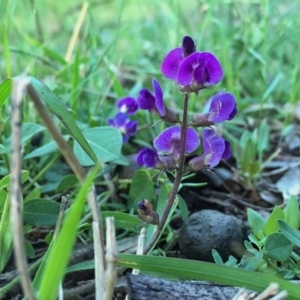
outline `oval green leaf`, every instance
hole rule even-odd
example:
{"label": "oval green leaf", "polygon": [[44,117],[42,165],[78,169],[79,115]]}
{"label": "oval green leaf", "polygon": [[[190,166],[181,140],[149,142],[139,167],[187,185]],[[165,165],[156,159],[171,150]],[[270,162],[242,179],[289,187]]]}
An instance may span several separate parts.
{"label": "oval green leaf", "polygon": [[269,258],[273,260],[282,262],[287,260],[290,256],[293,250],[291,242],[281,233],[274,233],[270,235],[269,235],[266,240],[264,249],[265,253],[268,257]]}
{"label": "oval green leaf", "polygon": [[24,222],[31,225],[44,227],[42,226],[53,226],[56,224],[60,208],[60,204],[52,200],[38,199],[33,199],[35,200],[31,200],[24,203],[23,212]]}
{"label": "oval green leaf", "polygon": [[[98,161],[103,163],[116,160],[120,157],[122,144],[122,136],[119,130],[111,127],[93,127],[82,132],[96,156]],[[87,154],[79,144],[79,143],[75,141],[73,150],[80,163],[84,166],[88,166],[95,165],[93,161]]]}

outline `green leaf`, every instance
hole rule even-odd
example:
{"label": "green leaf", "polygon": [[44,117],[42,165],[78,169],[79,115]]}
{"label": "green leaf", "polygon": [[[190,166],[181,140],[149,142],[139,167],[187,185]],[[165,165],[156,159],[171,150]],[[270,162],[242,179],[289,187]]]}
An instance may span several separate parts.
{"label": "green leaf", "polygon": [[298,247],[300,247],[300,235],[299,231],[296,230],[290,226],[284,221],[282,220],[278,220],[278,224],[281,231],[284,236],[290,241]]}
{"label": "green leaf", "polygon": [[90,270],[95,268],[94,260],[87,260],[68,267],[66,270],[66,274],[78,271],[86,270]]}
{"label": "green leaf", "polygon": [[[96,156],[98,161],[103,163],[116,160],[120,156],[121,152],[122,142],[122,136],[119,130],[111,127],[93,127],[82,132]],[[79,144],[80,143],[74,142],[74,152],[80,163],[84,166],[90,166],[94,164],[94,163]]]}
{"label": "green leaf", "polygon": [[264,232],[268,235],[269,235],[275,232],[279,232],[279,227],[277,221],[280,219],[284,219],[284,213],[282,209],[278,206],[275,206],[265,225]]}
{"label": "green leaf", "polygon": [[[46,129],[41,125],[34,123],[25,123],[22,125],[21,132],[21,145],[23,145],[36,134]],[[10,137],[4,141],[3,146],[5,148],[0,148],[0,154],[4,154],[8,153],[12,151],[12,146],[11,137]]]}
{"label": "green leaf", "polygon": [[93,151],[88,143],[85,139],[81,131],[73,119],[67,108],[60,99],[57,98],[47,86],[40,81],[32,77],[28,77],[30,80],[31,84],[38,95],[46,104],[49,109],[57,116],[68,130],[69,132],[81,146],[93,161],[97,163],[97,159]]}
{"label": "green leaf", "polygon": [[56,224],[60,208],[60,204],[52,200],[38,199],[33,199],[35,200],[31,200],[24,203],[23,212],[24,222],[35,226],[53,226]]}
{"label": "green leaf", "polygon": [[[11,176],[10,174],[4,177],[0,180],[0,188],[6,187],[10,184]],[[25,170],[22,170],[21,173],[21,182],[22,184],[28,180],[29,176],[29,171]]]}
{"label": "green leaf", "polygon": [[27,257],[31,259],[35,257],[35,251],[33,247],[29,241],[27,240],[24,241],[25,245],[25,249]]}
{"label": "green leaf", "polygon": [[296,230],[300,229],[299,228],[300,222],[300,217],[299,206],[297,198],[295,195],[292,195],[289,199],[286,206],[284,210],[284,219],[286,223]]}
{"label": "green leaf", "polygon": [[256,158],[256,145],[250,136],[246,139],[245,146],[243,149],[241,161],[241,169],[244,175],[254,174],[253,173],[252,168]]}
{"label": "green leaf", "polygon": [[7,192],[6,195],[6,199],[3,210],[0,223],[0,273],[2,272],[11,254],[12,243],[13,239],[13,235],[10,224],[10,196]]}
{"label": "green leaf", "polygon": [[[31,158],[40,157],[44,155],[46,155],[52,153],[58,149],[58,146],[56,142],[54,141],[52,141],[34,150],[24,157],[25,160]],[[69,136],[70,135],[65,135],[63,136],[65,140],[68,140]]]}
{"label": "green leaf", "polygon": [[188,215],[189,213],[187,205],[184,199],[179,195],[177,196],[179,200],[178,205],[183,222],[184,221],[188,218]]}
{"label": "green leaf", "polygon": [[142,220],[135,216],[130,215],[125,213],[120,212],[104,211],[102,212],[101,213],[103,222],[107,216],[108,217],[113,216],[115,220],[115,226],[116,228],[127,229],[134,229],[134,228],[142,223]]}
{"label": "green leaf", "polygon": [[224,263],[220,255],[217,250],[213,249],[212,250],[212,255],[215,263],[220,265],[224,264]]}
{"label": "green leaf", "polygon": [[62,178],[62,179],[59,183],[57,189],[58,192],[65,192],[70,189],[74,187],[79,182],[77,177],[75,175],[71,174],[70,174],[66,176]]}
{"label": "green leaf", "polygon": [[265,226],[265,221],[263,217],[258,213],[252,209],[251,208],[247,208],[247,219],[252,232],[257,238],[260,230],[263,231],[263,230]]}
{"label": "green leaf", "polygon": [[[70,254],[76,239],[78,225],[83,212],[86,201],[86,198],[92,184],[100,168],[95,167],[84,182],[80,190],[77,194],[76,198],[65,218],[63,225],[57,239],[52,240],[51,245],[53,245],[49,251],[47,261],[44,267],[44,271],[38,276],[42,280],[41,283],[37,298],[40,300],[55,300],[57,296],[58,287],[64,276]],[[39,287],[39,280],[37,280],[37,285],[34,287]]]}
{"label": "green leaf", "polygon": [[139,169],[135,174],[132,180],[129,193],[129,199],[127,205],[128,209],[134,208],[135,211],[137,211],[137,206],[138,202],[144,199],[146,199],[150,201],[154,198],[154,186],[151,178],[148,172],[144,169]]}
{"label": "green leaf", "polygon": [[7,99],[11,92],[12,88],[12,79],[8,79],[1,83],[0,88],[0,109],[4,103]]}
{"label": "green leaf", "polygon": [[202,280],[233,286],[237,286],[261,292],[271,283],[274,282],[278,283],[280,290],[285,290],[288,292],[290,300],[299,300],[300,287],[295,284],[291,283],[276,276],[235,268],[211,263],[192,260],[174,258],[147,256],[128,254],[118,254],[118,265],[128,268],[133,268],[176,275],[183,279]]}
{"label": "green leaf", "polygon": [[243,267],[245,270],[256,271],[259,266],[262,260],[263,256],[263,252],[261,251],[257,251],[254,255],[254,256],[246,258],[245,262],[246,262]]}
{"label": "green leaf", "polygon": [[282,262],[287,260],[290,256],[292,254],[292,250],[293,250],[291,242],[281,233],[272,233],[272,234],[268,236],[265,243],[265,248],[264,246],[265,253],[268,257],[269,258],[273,260]]}
{"label": "green leaf", "polygon": [[258,152],[262,154],[265,150],[267,150],[269,143],[269,127],[265,119],[261,122],[261,123],[258,130],[257,150]]}

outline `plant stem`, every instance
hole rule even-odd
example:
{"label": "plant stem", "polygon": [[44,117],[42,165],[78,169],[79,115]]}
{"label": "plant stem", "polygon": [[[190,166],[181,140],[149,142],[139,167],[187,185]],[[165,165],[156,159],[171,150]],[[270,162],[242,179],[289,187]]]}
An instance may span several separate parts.
{"label": "plant stem", "polygon": [[149,243],[145,248],[144,251],[145,254],[148,253],[155,244],[160,235],[160,234],[164,227],[169,214],[175,199],[180,184],[182,179],[185,159],[186,136],[187,130],[187,118],[188,104],[189,94],[185,92],[184,97],[183,118],[181,126],[180,154],[178,168],[171,192],[169,194],[166,206],[161,217],[161,219],[156,231]]}

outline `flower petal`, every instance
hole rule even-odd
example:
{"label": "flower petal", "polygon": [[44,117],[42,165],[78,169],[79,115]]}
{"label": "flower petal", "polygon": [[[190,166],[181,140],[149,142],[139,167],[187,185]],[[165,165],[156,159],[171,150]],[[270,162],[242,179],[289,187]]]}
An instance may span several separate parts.
{"label": "flower petal", "polygon": [[223,91],[218,92],[213,98],[211,102],[209,112],[210,110],[209,120],[215,122],[213,123],[217,123],[232,119],[235,115],[237,111],[236,108],[236,104],[234,96],[230,93],[225,92]]}
{"label": "flower petal", "polygon": [[157,159],[158,155],[157,155],[156,151],[153,150],[148,148],[143,148],[138,154],[136,161],[141,166],[147,166],[145,167],[151,168],[155,166],[156,164]]}
{"label": "flower petal", "polygon": [[136,101],[133,97],[127,97],[120,99],[117,103],[117,107],[118,107],[120,112],[126,113],[127,115],[131,115],[135,113],[138,109],[138,105]]}
{"label": "flower petal", "polygon": [[202,52],[201,55],[201,59],[202,61],[206,61],[206,68],[209,75],[209,78],[206,79],[206,82],[203,83],[206,85],[212,85],[216,84],[223,79],[223,71],[220,63],[216,57],[211,53],[207,52]]}
{"label": "flower petal", "polygon": [[173,145],[175,141],[180,141],[180,134],[181,128],[178,126],[171,126],[159,134],[155,139],[153,143],[155,148],[156,148],[159,153],[166,153],[171,154],[173,150]]}
{"label": "flower petal", "polygon": [[225,149],[223,154],[222,159],[228,159],[230,158],[232,154],[230,142],[226,140],[224,140],[225,142]]}
{"label": "flower petal", "polygon": [[116,114],[113,120],[114,124],[113,126],[118,128],[124,126],[129,122],[129,118],[128,117],[125,113],[120,112]]}
{"label": "flower petal", "polygon": [[129,121],[125,126],[125,130],[128,135],[131,136],[135,134],[136,133],[137,125],[137,121]]}
{"label": "flower petal", "polygon": [[189,55],[196,51],[196,46],[194,40],[189,36],[185,36],[183,37],[182,46],[184,57],[190,56]]}
{"label": "flower petal", "polygon": [[184,58],[183,56],[183,52],[182,47],[177,47],[170,51],[165,58],[161,66],[161,71],[165,77],[169,79],[176,80],[179,67]]}
{"label": "flower petal", "polygon": [[137,100],[139,108],[143,110],[147,110],[151,111],[155,110],[156,112],[155,97],[146,89],[142,89],[140,92],[138,97]]}
{"label": "flower petal", "polygon": [[[154,141],[154,146],[160,154],[161,153],[167,153],[169,154],[174,153],[178,153],[180,150],[181,128],[178,126],[171,126],[162,132]],[[197,131],[196,130],[192,128],[188,128],[187,130],[186,145],[185,151],[186,153],[190,153],[194,151],[199,145],[200,143]]]}
{"label": "flower petal", "polygon": [[184,86],[190,85],[195,82],[199,84],[206,85],[212,85],[218,83],[222,79],[223,75],[222,67],[216,57],[212,54],[208,52],[195,52],[190,55],[182,62],[178,71],[177,78],[178,83]]}
{"label": "flower petal", "polygon": [[153,79],[152,82],[154,92],[155,102],[156,107],[161,117],[166,115],[166,111],[163,100],[163,93],[162,89],[160,85],[156,79]]}
{"label": "flower petal", "polygon": [[199,136],[197,132],[194,128],[189,128],[187,129],[186,144],[185,151],[186,153],[190,153],[196,150],[198,147],[200,143]]}
{"label": "flower petal", "polygon": [[225,150],[225,142],[223,138],[219,136],[215,135],[215,134],[214,130],[210,129],[205,129],[202,131],[203,137],[203,147],[205,155],[205,163],[211,168],[212,168],[219,164],[219,163],[222,158],[223,154]]}

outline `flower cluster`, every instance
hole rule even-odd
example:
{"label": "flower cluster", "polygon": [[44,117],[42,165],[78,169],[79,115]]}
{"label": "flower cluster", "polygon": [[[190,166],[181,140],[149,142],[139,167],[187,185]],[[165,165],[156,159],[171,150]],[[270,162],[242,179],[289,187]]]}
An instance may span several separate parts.
{"label": "flower cluster", "polygon": [[[201,143],[197,132],[194,128],[201,127],[210,127],[202,129],[202,136],[203,154],[190,160],[189,165],[189,170],[198,170],[202,168],[212,168],[219,164],[221,159],[228,159],[231,155],[230,143],[219,136],[211,126],[224,121],[233,119],[237,112],[235,97],[231,94],[223,90],[213,96],[210,103],[209,112],[195,115],[189,124],[186,132],[185,155],[189,154],[195,151]],[[167,107],[164,102],[164,98],[162,88],[155,78],[152,82],[153,88],[153,93],[146,89],[141,90],[137,99],[138,105],[140,109],[147,110],[161,119],[174,125],[165,130],[156,137],[153,143],[155,150],[147,148],[143,148],[139,153],[137,157],[137,163],[148,168],[155,168],[166,171],[177,169],[180,158],[182,122],[180,121],[179,114]],[[187,36],[183,38],[182,46],[174,48],[166,56],[161,66],[161,72],[168,79],[174,80],[181,92],[185,94],[194,93],[198,94],[199,91],[211,85],[217,84],[223,78],[223,71],[220,63],[212,53],[208,52],[197,52],[195,43],[191,37]]]}
{"label": "flower cluster", "polygon": [[138,111],[138,106],[137,102],[134,98],[130,97],[126,97],[121,99],[117,102],[117,106],[119,110],[119,111],[115,116],[114,118],[109,118],[108,120],[108,124],[113,127],[117,128],[121,132],[123,139],[123,144],[127,143],[130,137],[134,135],[136,133],[137,125],[137,121],[131,121],[129,117],[129,116],[134,114]]}

